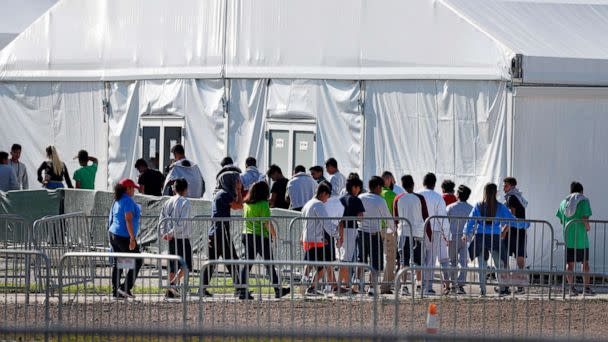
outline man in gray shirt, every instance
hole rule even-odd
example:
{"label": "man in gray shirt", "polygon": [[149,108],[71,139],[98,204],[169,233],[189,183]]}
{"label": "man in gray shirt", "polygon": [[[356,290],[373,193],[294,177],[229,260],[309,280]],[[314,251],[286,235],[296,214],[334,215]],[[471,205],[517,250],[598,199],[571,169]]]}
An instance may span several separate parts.
{"label": "man in gray shirt", "polygon": [[12,167],[8,165],[8,153],[3,151],[0,154],[0,191],[6,192],[12,190],[19,190],[18,183],[14,172]]}
{"label": "man in gray shirt", "polygon": [[[463,231],[468,219],[450,219],[450,233],[448,245],[449,247],[450,267],[457,268],[459,263],[461,268],[468,267],[467,243],[462,241]],[[464,185],[459,185],[457,192],[458,202],[453,203],[447,207],[447,215],[451,217],[469,217],[473,207],[467,201],[471,193],[471,189]],[[450,277],[452,284],[452,290],[458,294],[465,294],[464,285],[466,278],[466,271],[461,271],[457,278],[457,272],[453,272]]]}
{"label": "man in gray shirt", "polygon": [[17,144],[13,144],[10,152],[11,158],[7,164],[12,167],[15,173],[18,185],[18,190],[21,189],[26,190],[29,188],[27,170],[25,165],[19,161],[21,155],[22,149],[21,145]]}

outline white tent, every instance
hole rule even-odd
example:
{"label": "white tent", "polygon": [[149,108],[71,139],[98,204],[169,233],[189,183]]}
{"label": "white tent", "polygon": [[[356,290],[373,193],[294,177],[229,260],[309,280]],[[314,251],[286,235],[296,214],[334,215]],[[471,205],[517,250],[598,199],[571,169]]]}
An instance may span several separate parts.
{"label": "white tent", "polygon": [[[530,201],[529,217],[548,219],[554,225],[557,239],[562,235],[553,215],[572,178],[586,183],[597,218],[608,211],[608,204],[598,201],[606,185],[602,178],[601,128],[608,106],[608,42],[603,38],[608,32],[608,2],[601,0],[570,1],[564,0],[331,0],[284,1],[278,0],[134,0],[94,1],[62,0],[0,52],[0,111],[11,123],[0,126],[0,145],[22,142],[31,178],[47,144],[55,144],[66,160],[83,147],[102,160],[96,186],[106,188],[121,177],[134,176],[133,161],[143,156],[163,165],[172,142],[184,141],[188,155],[201,166],[208,184],[212,184],[222,156],[232,155],[240,165],[248,155],[256,156],[263,168],[273,161],[290,170],[295,164],[321,164],[327,157],[337,157],[343,172],[357,171],[368,177],[387,169],[399,175],[410,172],[419,180],[428,170],[474,187],[476,197],[483,184],[513,174]],[[547,235],[536,238],[545,250],[550,250],[551,242]],[[548,253],[540,259],[547,265]]]}
{"label": "white tent", "polygon": [[14,39],[18,34],[24,30],[40,16],[48,10],[57,0],[0,0],[0,50]]}

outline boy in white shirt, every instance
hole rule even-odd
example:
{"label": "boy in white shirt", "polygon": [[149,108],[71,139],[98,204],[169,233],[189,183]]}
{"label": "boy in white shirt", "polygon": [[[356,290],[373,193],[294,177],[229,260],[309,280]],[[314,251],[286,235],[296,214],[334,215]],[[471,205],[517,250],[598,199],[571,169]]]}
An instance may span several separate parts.
{"label": "boy in white shirt", "polygon": [[[188,191],[188,183],[184,178],[176,179],[173,185],[173,190],[176,195],[173,196],[165,203],[161,212],[159,220],[168,219],[161,228],[162,239],[169,241],[169,254],[181,256],[186,264],[188,270],[192,270],[192,251],[190,242],[190,238],[192,230],[189,222],[182,220],[190,218],[191,203],[187,197]],[[175,287],[184,276],[184,272],[183,265],[177,265],[177,262],[169,262],[169,279],[171,286],[166,293],[166,298],[174,298],[179,296],[179,293]]]}

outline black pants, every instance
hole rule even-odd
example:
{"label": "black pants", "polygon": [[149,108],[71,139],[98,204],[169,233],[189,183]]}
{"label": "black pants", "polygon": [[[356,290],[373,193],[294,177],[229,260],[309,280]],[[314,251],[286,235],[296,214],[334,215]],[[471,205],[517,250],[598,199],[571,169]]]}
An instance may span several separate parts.
{"label": "black pants", "polygon": [[[225,260],[238,260],[239,258],[231,239],[229,231],[225,229],[217,229],[214,235],[209,237],[209,260],[216,260],[221,257]],[[211,263],[203,272],[203,276],[202,285],[207,286],[215,269],[215,265]],[[238,285],[239,281],[238,269],[237,265],[231,264],[226,264],[227,267],[233,279],[234,285]]]}
{"label": "black pants", "polygon": [[[139,258],[135,260],[135,268],[129,270],[124,283],[120,285],[120,281],[122,277],[123,270],[118,268],[117,262],[117,258],[113,258],[112,279],[112,286],[113,294],[116,294],[119,286],[126,291],[130,291],[133,287],[139,271],[143,264],[143,260]],[[139,247],[137,244],[134,250],[130,250],[129,247],[130,239],[110,233],[109,234],[111,247],[113,252],[118,253],[140,253]]]}
{"label": "black pants", "polygon": [[[246,260],[255,260],[256,256],[259,255],[265,260],[273,260],[271,245],[271,242],[269,238],[254,234],[242,234],[241,238],[242,242],[245,247]],[[274,289],[278,289],[280,284],[278,275],[274,266],[272,265],[266,265],[267,274],[272,278],[272,284],[276,285]],[[248,276],[251,269],[252,265],[249,265],[241,269],[240,285],[246,285],[248,281]]]}

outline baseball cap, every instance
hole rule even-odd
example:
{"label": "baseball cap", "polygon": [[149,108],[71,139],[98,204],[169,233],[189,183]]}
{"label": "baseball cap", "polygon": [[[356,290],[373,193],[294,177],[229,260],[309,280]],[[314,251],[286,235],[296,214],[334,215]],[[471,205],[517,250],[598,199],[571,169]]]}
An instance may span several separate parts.
{"label": "baseball cap", "polygon": [[137,189],[140,189],[139,185],[136,184],[133,180],[129,179],[123,179],[118,183],[125,187],[133,187]]}

